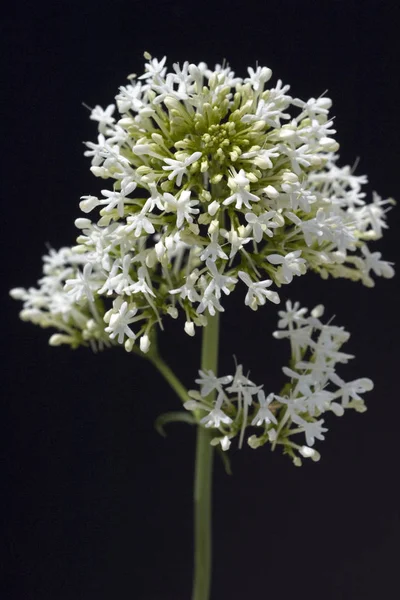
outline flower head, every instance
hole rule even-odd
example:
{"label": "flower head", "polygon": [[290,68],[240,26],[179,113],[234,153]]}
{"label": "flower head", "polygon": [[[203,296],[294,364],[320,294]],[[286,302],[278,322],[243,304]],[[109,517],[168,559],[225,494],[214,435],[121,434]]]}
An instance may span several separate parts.
{"label": "flower head", "polygon": [[[142,76],[131,75],[127,84],[120,87],[113,104],[91,110],[90,119],[98,124],[98,140],[86,143],[92,173],[104,182],[100,197],[90,194],[82,196],[79,206],[86,216],[75,221],[80,231],[72,254],[81,256],[85,271],[75,270],[67,275],[66,295],[46,305],[66,314],[68,301],[79,314],[83,306],[90,306],[110,342],[145,336],[141,346],[147,348],[153,326],[163,327],[163,319],[183,312],[186,330],[191,335],[207,322],[207,316],[224,310],[224,295],[232,292],[240,281],[248,285],[244,301],[252,310],[280,301],[276,288],[312,270],[324,277],[345,277],[372,287],[371,273],[385,277],[393,276],[392,264],[381,259],[380,253],[370,251],[367,244],[383,234],[389,202],[375,193],[369,204],[362,189],[367,177],[354,175],[349,166],[338,167],[337,145],[329,113],[332,101],[324,95],[306,100],[289,95],[289,86],[279,79],[274,84],[271,70],[265,66],[249,67],[245,78],[238,77],[228,65],[174,64],[170,70],[165,56],[159,60],[147,54]],[[44,324],[36,311],[42,308],[30,306],[23,315]],[[133,294],[138,320],[133,324],[128,316]],[[307,330],[299,330],[292,342],[299,348]],[[110,307],[108,299],[120,299]],[[35,303],[31,292],[28,302]]]}

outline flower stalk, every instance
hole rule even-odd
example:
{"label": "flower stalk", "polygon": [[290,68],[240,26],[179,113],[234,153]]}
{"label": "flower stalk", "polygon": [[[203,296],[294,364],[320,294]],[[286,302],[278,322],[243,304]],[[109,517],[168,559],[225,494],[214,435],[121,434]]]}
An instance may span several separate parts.
{"label": "flower stalk", "polygon": [[176,393],[179,398],[185,403],[188,399],[188,393],[185,387],[167,364],[161,357],[158,353],[147,357],[163,376],[170,386]]}
{"label": "flower stalk", "polygon": [[[210,430],[198,424],[195,465],[194,496],[194,576],[192,600],[209,600],[211,583],[212,537],[212,518],[211,511],[213,458],[213,447],[210,443],[212,436]],[[201,366],[202,370],[211,370],[216,374],[218,365],[219,329],[219,312],[208,320],[208,324],[203,331]],[[215,390],[210,393],[208,400],[215,401]]]}

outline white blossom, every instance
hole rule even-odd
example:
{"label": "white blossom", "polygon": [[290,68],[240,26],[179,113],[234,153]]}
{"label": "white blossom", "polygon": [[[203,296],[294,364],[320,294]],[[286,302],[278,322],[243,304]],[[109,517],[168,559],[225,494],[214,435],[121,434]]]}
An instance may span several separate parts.
{"label": "white blossom", "polygon": [[200,282],[202,286],[202,290],[200,293],[200,303],[196,309],[197,314],[201,314],[207,309],[209,313],[213,317],[216,313],[216,311],[223,312],[225,310],[221,304],[220,299],[221,295],[219,289],[215,285],[214,280],[212,280],[207,283],[204,277],[200,277]]}
{"label": "white blossom", "polygon": [[101,192],[106,199],[100,200],[99,204],[105,206],[105,212],[110,212],[116,207],[120,218],[124,215],[124,208],[127,197],[136,187],[137,183],[133,182],[125,189],[125,192],[111,191],[105,189],[101,191]]}
{"label": "white blossom", "polygon": [[135,320],[135,316],[137,313],[137,308],[135,304],[129,304],[126,301],[121,303],[119,307],[117,303],[114,303],[114,306],[117,310],[117,312],[112,312],[107,315],[105,319],[108,325],[105,330],[109,335],[111,339],[117,338],[119,344],[124,343],[125,335],[135,340],[135,335],[128,325],[132,324]]}
{"label": "white blossom", "polygon": [[223,229],[220,230],[222,236],[224,236],[231,245],[231,251],[229,257],[231,260],[236,254],[236,253],[242,249],[244,245],[252,241],[252,238],[247,234],[251,231],[244,228],[240,229],[238,230],[231,229],[229,232]]}
{"label": "white blossom", "polygon": [[371,379],[367,378],[362,378],[354,380],[350,382],[346,382],[341,379],[336,373],[330,374],[330,378],[337,386],[338,384],[339,389],[334,396],[340,395],[342,399],[342,404],[345,408],[349,405],[350,399],[358,400],[362,400],[359,394],[364,393],[373,389],[373,383]]}
{"label": "white blossom", "polygon": [[252,229],[254,238],[257,243],[260,243],[263,237],[264,233],[269,237],[273,237],[273,232],[271,229],[278,227],[278,223],[271,221],[276,215],[276,211],[268,211],[263,213],[258,216],[253,213],[246,213],[245,216],[246,221],[249,223]]}
{"label": "white blossom", "polygon": [[207,415],[200,420],[200,423],[204,425],[208,428],[212,427],[215,428],[219,428],[222,422],[223,423],[228,425],[232,423],[232,419],[224,413],[221,409],[224,397],[223,393],[219,393],[215,406]]}
{"label": "white blossom", "polygon": [[239,271],[238,275],[243,282],[249,287],[245,299],[245,304],[256,311],[259,305],[264,305],[267,299],[276,304],[280,302],[279,295],[275,292],[265,289],[272,285],[272,280],[268,280],[257,282],[252,281],[249,275],[243,271]]}
{"label": "white blossom", "polygon": [[382,276],[386,278],[392,278],[395,273],[393,267],[392,268],[393,263],[381,260],[382,252],[377,252],[371,253],[366,245],[364,244],[361,249],[364,255],[366,268],[373,271],[377,276]]}
{"label": "white blossom", "polygon": [[134,232],[135,237],[138,237],[142,235],[142,231],[144,230],[146,234],[151,234],[155,233],[155,228],[151,220],[142,212],[127,217],[127,226],[125,229],[126,233]]}
{"label": "white blossom", "polygon": [[195,286],[199,277],[198,271],[194,270],[191,274],[186,277],[185,284],[179,288],[175,289],[169,291],[170,294],[179,294],[182,299],[188,298],[190,302],[196,302],[201,300],[201,297]]}
{"label": "white blossom", "polygon": [[90,119],[99,122],[98,128],[99,132],[106,135],[107,126],[111,126],[116,121],[112,116],[114,112],[115,108],[115,104],[109,104],[104,111],[104,109],[101,106],[97,105],[95,107],[91,112]]}
{"label": "white blossom", "polygon": [[149,62],[145,64],[145,73],[138,78],[140,79],[144,79],[148,80],[155,79],[156,81],[164,76],[166,72],[166,68],[165,65],[167,56],[164,56],[160,61],[156,58],[152,58],[149,54]]}
{"label": "white blossom", "polygon": [[202,152],[194,152],[193,154],[183,160],[177,160],[166,158],[164,158],[164,162],[166,162],[168,166],[162,166],[163,170],[172,172],[167,176],[170,181],[176,177],[176,183],[179,188],[182,183],[182,179],[183,175],[188,173],[187,167],[194,163],[202,156]]}
{"label": "white blossom", "polygon": [[332,105],[332,100],[329,98],[323,95],[316,99],[312,98],[306,101],[296,98],[292,100],[293,105],[297,106],[303,109],[299,116],[297,117],[299,121],[300,120],[306,117],[314,119],[320,115],[327,115]]}
{"label": "white blossom", "polygon": [[202,397],[207,397],[212,391],[216,390],[221,393],[223,385],[230,383],[234,378],[231,376],[216,377],[212,370],[206,370],[208,371],[199,370],[200,377],[194,381],[199,384],[201,388],[201,393]]}
{"label": "white blossom", "polygon": [[250,201],[255,202],[259,202],[260,198],[249,191],[250,187],[250,180],[247,178],[244,170],[240,169],[239,173],[228,178],[228,186],[234,193],[223,201],[223,205],[227,206],[236,201],[235,208],[241,210],[243,203],[247,208],[251,209]]}
{"label": "white blossom", "polygon": [[308,311],[307,308],[301,308],[299,302],[295,302],[293,305],[289,299],[286,303],[286,310],[281,310],[277,312],[280,318],[278,322],[278,328],[292,328],[295,323],[301,324],[306,322],[305,315]]}
{"label": "white blossom", "polygon": [[[279,153],[275,147],[270,148],[263,148],[247,152],[241,154],[241,159],[249,159],[255,164],[259,167],[263,169],[272,169],[273,165],[272,158],[279,158]],[[266,186],[269,188],[274,186]]]}
{"label": "white blossom", "polygon": [[166,202],[166,210],[176,212],[177,216],[176,224],[178,228],[182,227],[185,220],[189,223],[193,222],[193,215],[197,214],[199,213],[199,209],[193,207],[199,204],[199,200],[190,200],[191,191],[184,190],[180,194],[179,198],[174,197],[171,193],[164,193],[164,198]]}
{"label": "white blossom", "polygon": [[138,112],[146,106],[144,99],[144,93],[145,89],[141,82],[136,82],[123,86],[119,86],[120,93],[115,96],[118,109],[121,113],[128,113],[128,111]]}
{"label": "white blossom", "polygon": [[94,296],[93,292],[96,286],[95,282],[93,280],[92,276],[93,264],[87,263],[84,267],[83,272],[79,271],[78,270],[76,278],[67,279],[65,283],[65,290],[74,302],[79,303],[84,298],[88,298],[92,303],[94,300]]}
{"label": "white blossom", "polygon": [[245,79],[245,83],[250,83],[256,91],[262,90],[266,82],[271,78],[272,74],[271,68],[257,66],[256,71],[252,67],[248,67],[249,77]]}
{"label": "white blossom", "polygon": [[148,297],[149,295],[155,297],[156,296],[153,290],[146,280],[148,276],[146,268],[143,266],[139,267],[137,274],[138,281],[134,282],[129,288],[130,292],[134,294],[141,293]]}
{"label": "white blossom", "polygon": [[263,423],[268,424],[272,422],[277,425],[277,419],[269,409],[268,406],[272,402],[274,398],[274,394],[269,394],[266,398],[264,391],[260,390],[257,395],[257,398],[260,405],[260,408],[257,413],[252,422],[253,425],[261,426]]}
{"label": "white blossom", "polygon": [[306,441],[308,446],[313,446],[315,442],[315,439],[324,440],[325,436],[322,434],[329,430],[322,426],[325,420],[321,419],[320,420],[312,422],[301,421],[301,426],[304,431],[306,437]]}
{"label": "white blossom", "polygon": [[301,276],[306,272],[306,260],[301,258],[300,257],[302,250],[298,250],[289,253],[285,256],[274,254],[275,253],[267,255],[267,260],[272,264],[277,265],[281,265],[277,273],[278,280],[282,283],[290,284],[294,275]]}
{"label": "white blossom", "polygon": [[212,276],[212,283],[213,289],[217,298],[220,299],[221,297],[221,292],[223,292],[228,296],[232,290],[228,286],[234,286],[237,282],[237,278],[225,275],[220,271],[219,272],[214,262],[209,259],[206,261],[206,265],[209,271]]}
{"label": "white blossom", "polygon": [[219,243],[219,233],[220,232],[216,231],[211,234],[211,240],[209,244],[205,247],[200,257],[201,261],[205,261],[210,258],[213,261],[217,260],[217,258],[221,258],[226,260],[229,258],[226,254],[222,249]]}

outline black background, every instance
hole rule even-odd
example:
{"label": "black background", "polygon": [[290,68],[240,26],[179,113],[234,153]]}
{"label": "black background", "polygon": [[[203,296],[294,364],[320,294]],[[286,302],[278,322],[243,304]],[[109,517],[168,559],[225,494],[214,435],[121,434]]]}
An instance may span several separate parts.
{"label": "black background", "polygon": [[[198,2],[114,2],[9,3],[3,16],[2,123],[3,134],[2,251],[3,398],[2,443],[4,454],[2,473],[4,507],[1,513],[4,555],[1,599],[10,600],[185,600],[190,598],[192,563],[192,481],[195,433],[188,425],[172,425],[165,440],[154,431],[153,421],[160,412],[180,408],[173,393],[148,363],[116,349],[96,356],[86,349],[49,348],[48,333],[17,320],[19,305],[7,297],[9,287],[34,285],[40,273],[40,258],[47,242],[56,247],[73,243],[79,196],[98,192],[101,185],[90,173],[82,141],[96,139],[96,128],[82,104],[107,106],[131,72],[142,73],[145,49],[160,58],[167,53],[169,62],[206,61],[210,66],[225,58],[240,77],[257,61],[272,68],[273,77],[291,85],[291,94],[306,99],[330,90],[342,164],[352,164],[360,156],[357,173],[369,174],[369,191],[399,198],[398,106],[399,88],[398,2],[349,1]],[[399,399],[398,394],[399,292],[396,280],[378,280],[374,290],[346,281],[323,281],[311,274],[282,289],[281,297],[301,300],[307,307],[320,303],[353,333],[346,349],[357,357],[341,374],[349,379],[367,375],[375,380],[375,390],[367,395],[368,413],[331,417],[325,442],[317,443],[323,459],[296,470],[290,460],[268,449],[232,451],[233,477],[227,477],[218,461],[215,470],[214,521],[214,570],[212,599],[282,598],[335,599],[399,598],[398,574],[400,527],[398,480]],[[245,309],[239,289],[227,303],[222,320],[220,372],[233,372],[233,352],[267,391],[279,389],[288,348],[271,337],[277,318],[272,305],[255,313]],[[189,339],[175,323],[160,339],[165,358],[190,387],[199,364],[200,338]],[[390,230],[374,247],[394,262],[398,256],[399,208],[390,212]]]}

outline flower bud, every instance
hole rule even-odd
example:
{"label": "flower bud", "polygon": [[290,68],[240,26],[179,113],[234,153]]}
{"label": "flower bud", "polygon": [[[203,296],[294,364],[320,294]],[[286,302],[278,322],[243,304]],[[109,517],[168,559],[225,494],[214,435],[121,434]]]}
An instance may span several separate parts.
{"label": "flower bud", "polygon": [[147,334],[145,334],[141,336],[140,341],[140,349],[143,353],[147,353],[149,351],[151,343],[150,344],[150,340]]}
{"label": "flower bud", "polygon": [[194,323],[191,321],[186,321],[184,328],[185,331],[188,335],[193,337],[195,334],[195,330]]}

